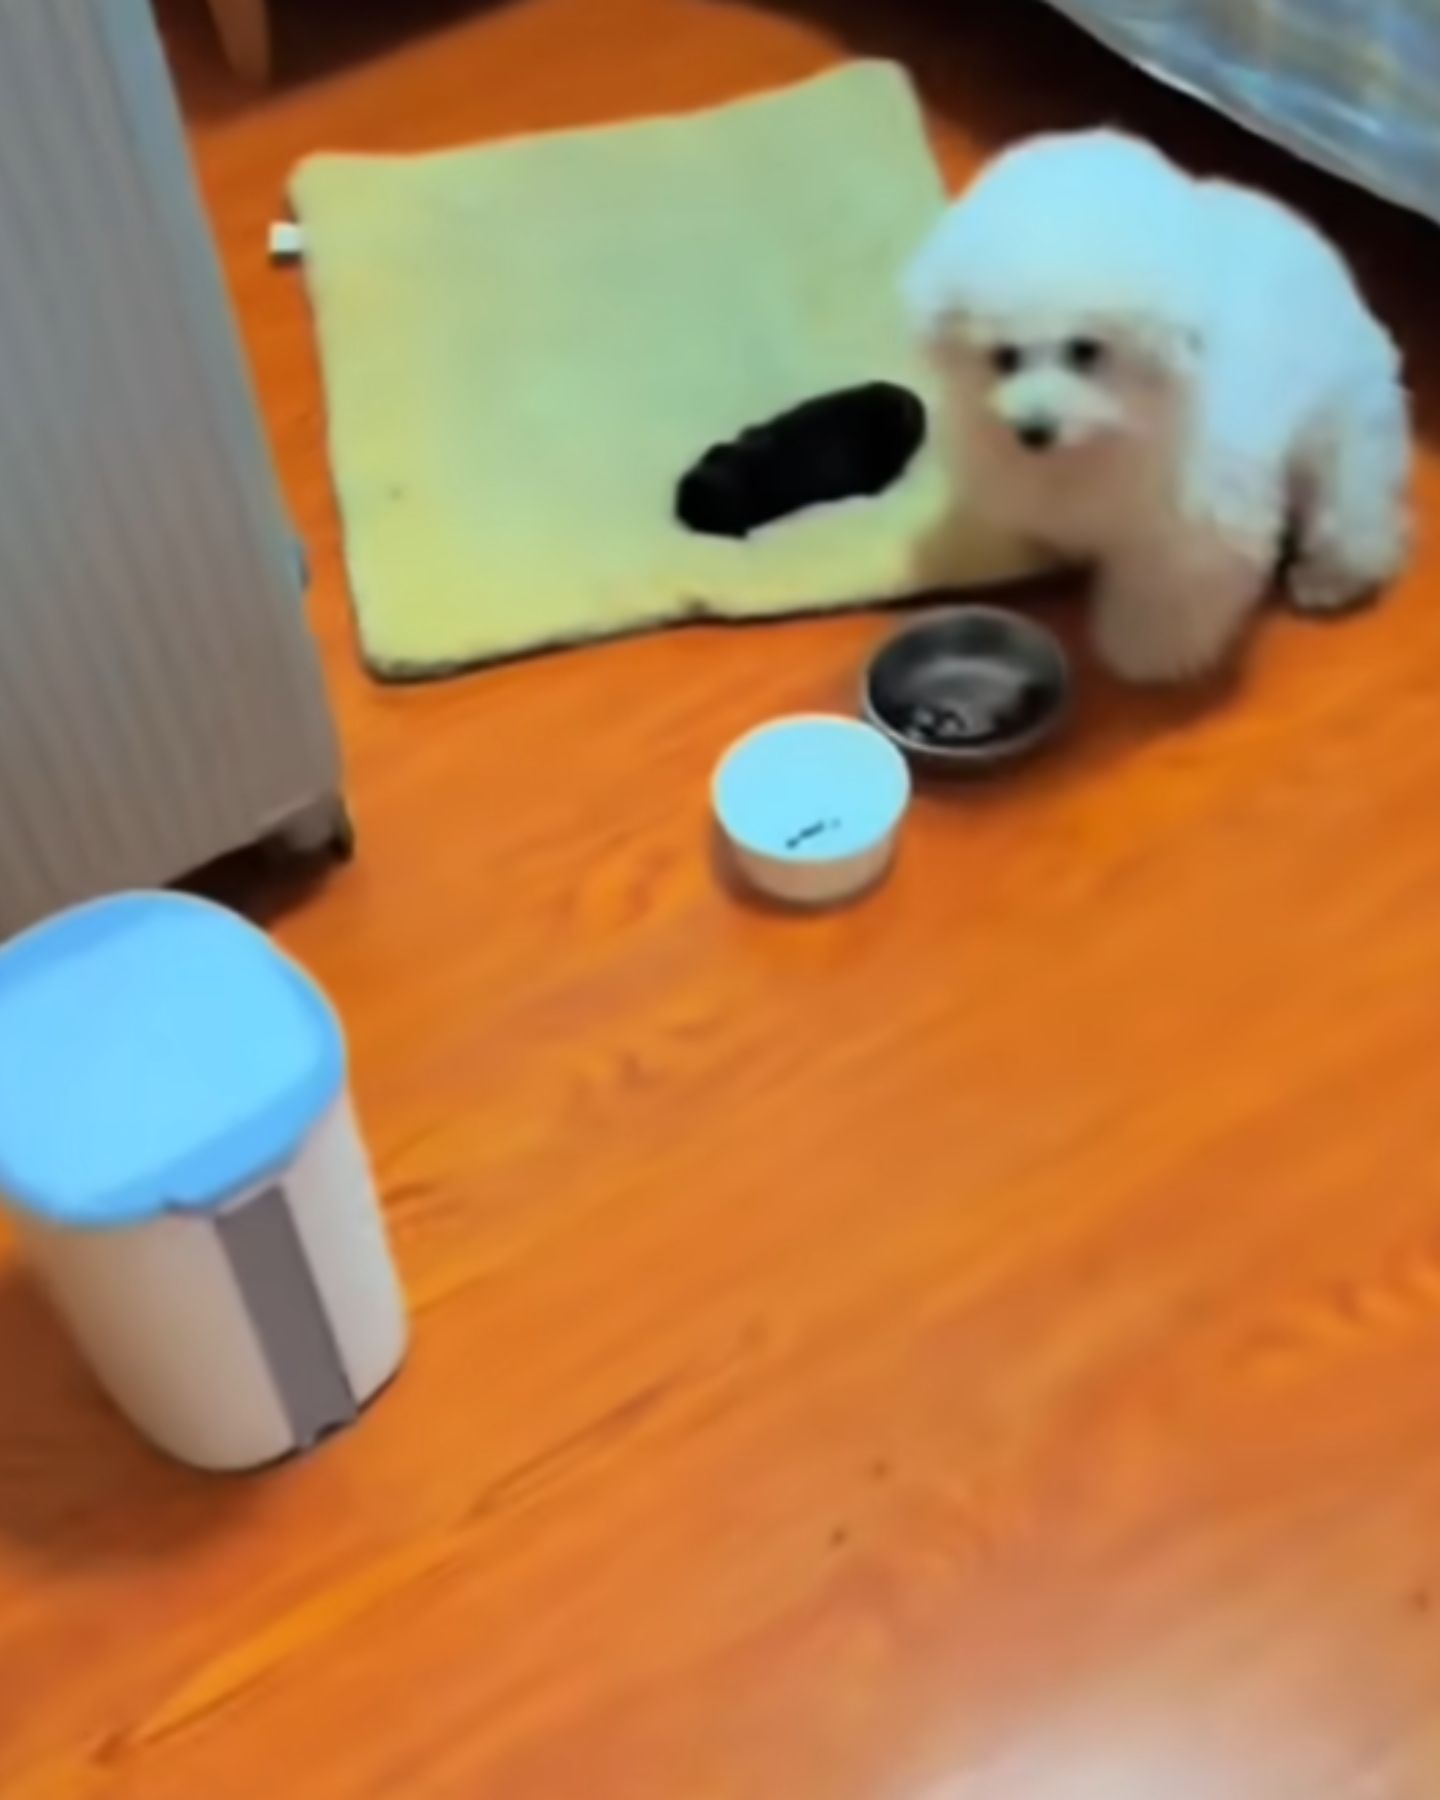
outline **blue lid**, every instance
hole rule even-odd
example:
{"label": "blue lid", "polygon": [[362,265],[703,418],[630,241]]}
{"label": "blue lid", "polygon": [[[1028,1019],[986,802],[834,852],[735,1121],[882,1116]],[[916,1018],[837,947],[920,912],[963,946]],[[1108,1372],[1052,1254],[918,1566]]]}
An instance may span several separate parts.
{"label": "blue lid", "polygon": [[258,930],[216,904],[171,893],[133,893],[67,910],[0,948],[0,1196],[37,1215],[62,1225],[105,1227],[137,1222],[169,1210],[202,1210],[282,1168],[344,1083],[344,1045],[336,1019],[318,987]]}

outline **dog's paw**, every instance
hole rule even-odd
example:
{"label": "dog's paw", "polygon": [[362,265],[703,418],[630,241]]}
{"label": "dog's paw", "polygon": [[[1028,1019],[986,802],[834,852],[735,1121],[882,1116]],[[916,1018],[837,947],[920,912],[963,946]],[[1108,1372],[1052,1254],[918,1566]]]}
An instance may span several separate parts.
{"label": "dog's paw", "polygon": [[1193,680],[1209,672],[1221,660],[1227,643],[1211,632],[1194,629],[1190,620],[1164,617],[1155,607],[1106,608],[1103,604],[1097,611],[1093,643],[1098,657],[1118,678],[1135,685],[1169,685]]}
{"label": "dog's paw", "polygon": [[1385,566],[1362,572],[1339,558],[1314,553],[1299,556],[1286,575],[1286,587],[1293,605],[1299,612],[1312,615],[1335,615],[1358,608],[1370,602],[1395,570],[1387,559]]}
{"label": "dog's paw", "polygon": [[1131,685],[1146,686],[1176,685],[1196,679],[1208,672],[1211,665],[1208,661],[1194,658],[1179,646],[1139,646],[1132,642],[1108,644],[1097,642],[1097,652],[1104,665],[1119,679]]}
{"label": "dog's paw", "polygon": [[1285,584],[1294,607],[1303,613],[1321,615],[1339,614],[1370,602],[1401,574],[1408,560],[1412,534],[1408,511],[1399,502],[1369,509],[1340,522],[1330,516],[1307,522],[1285,577]]}

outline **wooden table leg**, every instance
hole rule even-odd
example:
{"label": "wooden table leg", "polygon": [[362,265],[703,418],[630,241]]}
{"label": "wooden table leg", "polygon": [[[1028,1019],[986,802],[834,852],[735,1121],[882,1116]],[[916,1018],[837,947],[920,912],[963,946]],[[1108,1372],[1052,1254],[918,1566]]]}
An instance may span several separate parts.
{"label": "wooden table leg", "polygon": [[207,0],[227,59],[236,71],[249,80],[262,82],[268,79],[270,68],[270,28],[268,12],[269,0]]}

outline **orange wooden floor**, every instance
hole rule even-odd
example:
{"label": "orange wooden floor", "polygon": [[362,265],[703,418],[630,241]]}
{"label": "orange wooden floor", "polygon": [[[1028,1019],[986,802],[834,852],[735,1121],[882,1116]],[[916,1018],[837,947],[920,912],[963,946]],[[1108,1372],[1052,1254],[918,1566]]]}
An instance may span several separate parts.
{"label": "orange wooden floor", "polygon": [[[1317,208],[1360,260],[1416,356],[1423,432],[1440,424],[1440,370],[1426,326],[1440,237],[1311,178],[1115,66],[1031,6],[680,0],[520,0],[397,28],[407,9],[279,0],[293,74],[269,97],[244,97],[218,69],[197,6],[167,11],[199,160],[288,491],[316,564],[314,607],[347,746],[361,858],[277,925],[338,997],[352,1031],[356,1081],[416,1319],[410,1365],[361,1427],[309,1461],[247,1481],[202,1480],[153,1459],[110,1414],[13,1268],[0,1269],[0,1791],[10,1800],[106,1795],[181,1800],[1436,1800],[1440,1767],[1440,562],[1432,550],[1383,608],[1335,627],[1267,620],[1238,691],[1204,706],[1124,696],[1088,672],[1069,747],[1004,784],[921,799],[895,879],[858,911],[800,923],[741,907],[715,884],[706,857],[705,776],[729,736],[780,708],[844,705],[879,618],[654,637],[411,692],[375,689],[357,671],[341,582],[310,331],[297,279],[266,268],[262,241],[292,159],[314,147],[413,147],[707,102],[869,50],[906,56],[920,72],[951,173],[1024,128],[1110,115],[1152,131],[1201,162],[1269,180]],[[1440,507],[1440,457],[1425,449],[1424,511]]]}

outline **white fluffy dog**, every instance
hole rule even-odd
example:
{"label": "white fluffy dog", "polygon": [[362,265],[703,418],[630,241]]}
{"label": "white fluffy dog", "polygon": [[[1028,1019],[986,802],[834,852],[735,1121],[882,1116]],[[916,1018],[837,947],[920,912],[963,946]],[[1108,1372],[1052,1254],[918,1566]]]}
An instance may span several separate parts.
{"label": "white fluffy dog", "polygon": [[1302,609],[1330,613],[1358,600],[1396,574],[1406,556],[1409,422],[1396,347],[1364,303],[1341,256],[1312,226],[1272,199],[1223,182],[1195,180],[1147,144],[1111,131],[1036,138],[995,160],[942,220],[909,271],[905,293],[914,320],[941,369],[947,401],[942,426],[966,491],[985,514],[1069,557],[1098,565],[1094,641],[1115,672],[1138,681],[1171,681],[1203,673],[1221,660],[1268,589],[1286,542],[1293,547],[1289,586]]}

